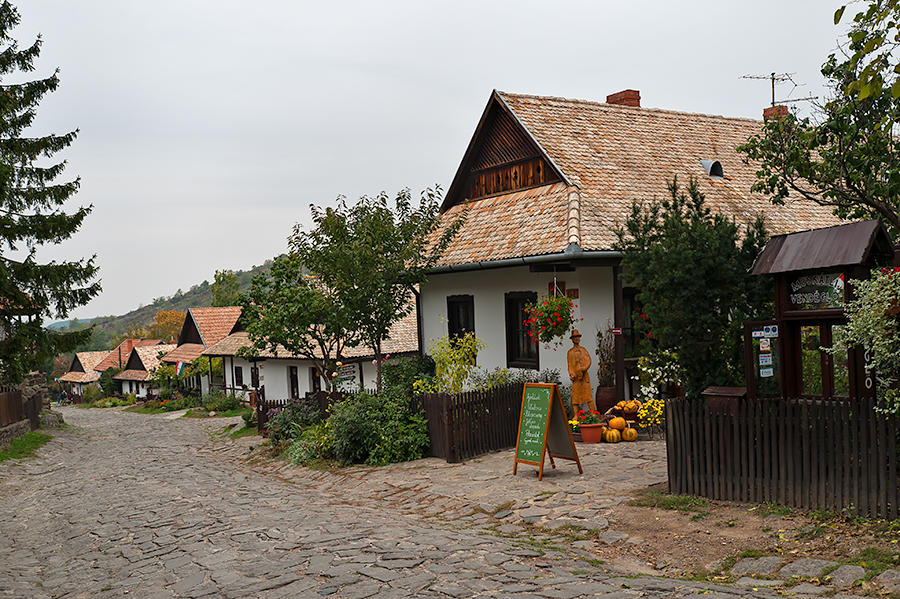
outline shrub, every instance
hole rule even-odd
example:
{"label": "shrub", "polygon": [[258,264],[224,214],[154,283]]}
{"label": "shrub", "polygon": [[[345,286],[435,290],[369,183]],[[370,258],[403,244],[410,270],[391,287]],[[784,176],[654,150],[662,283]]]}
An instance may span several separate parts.
{"label": "shrub", "polygon": [[91,385],[84,388],[83,393],[83,400],[88,403],[94,402],[104,397],[103,391],[97,386]]}
{"label": "shrub", "polygon": [[238,409],[242,406],[242,402],[238,397],[227,394],[222,391],[216,389],[210,391],[202,400],[202,405],[205,410],[209,411],[222,412]]}
{"label": "shrub", "polygon": [[467,380],[475,367],[475,363],[478,352],[487,345],[470,331],[463,335],[451,338],[449,334],[437,340],[432,340],[430,348],[431,354],[435,363],[435,373],[433,378],[423,378],[415,382],[414,388],[418,392],[440,392],[459,393],[463,391]]}
{"label": "shrub", "polygon": [[287,451],[287,457],[293,464],[304,464],[316,459],[332,459],[334,455],[334,439],[329,424],[325,421],[305,429],[296,440],[292,442]]}
{"label": "shrub", "polygon": [[431,356],[423,355],[405,359],[400,359],[394,362],[386,362],[383,366],[383,388],[386,393],[402,395],[411,397],[415,394],[414,386],[417,380],[427,380],[433,377],[435,373],[435,361]]}
{"label": "shrub", "polygon": [[304,428],[321,423],[322,417],[318,403],[307,400],[293,400],[279,410],[268,421],[266,425],[268,436],[273,445],[298,437]]}
{"label": "shrub", "polygon": [[253,409],[241,415],[246,427],[258,427],[258,420],[257,413],[256,409]]}
{"label": "shrub", "polygon": [[417,459],[424,456],[429,446],[426,422],[406,396],[383,393],[379,395],[363,394],[349,398],[334,405],[328,422],[334,441],[334,457],[344,463],[366,463],[378,465]]}

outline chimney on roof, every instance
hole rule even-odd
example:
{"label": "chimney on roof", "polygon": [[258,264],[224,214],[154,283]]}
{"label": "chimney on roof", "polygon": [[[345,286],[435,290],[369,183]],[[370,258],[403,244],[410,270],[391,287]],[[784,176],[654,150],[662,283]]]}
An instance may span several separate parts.
{"label": "chimney on roof", "polygon": [[627,89],[607,96],[606,103],[624,106],[635,107],[640,107],[640,94],[639,90]]}
{"label": "chimney on roof", "polygon": [[789,111],[787,106],[783,105],[774,105],[764,109],[763,114],[763,120],[767,121],[771,118],[781,118],[787,116]]}

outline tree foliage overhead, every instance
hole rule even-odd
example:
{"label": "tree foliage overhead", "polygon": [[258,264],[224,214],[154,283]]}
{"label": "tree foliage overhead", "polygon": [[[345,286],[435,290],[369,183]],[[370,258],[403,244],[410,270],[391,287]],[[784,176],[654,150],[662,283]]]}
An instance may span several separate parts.
{"label": "tree foliage overhead", "polygon": [[239,304],[240,300],[240,282],[236,272],[229,270],[217,270],[214,277],[214,281],[210,286],[212,301],[211,305],[215,307],[235,306]]}
{"label": "tree foliage overhead", "polygon": [[[821,69],[831,90],[828,101],[818,106],[812,118],[799,118],[793,114],[768,120],[761,133],[737,149],[758,164],[757,180],[752,189],[771,196],[774,202],[782,204],[792,191],[821,205],[832,207],[838,216],[845,219],[882,218],[894,235],[900,234],[900,141],[896,129],[900,106],[899,67],[894,53],[898,44],[899,0],[868,0],[866,9],[858,14],[851,25],[848,42],[841,53],[829,55]],[[840,20],[844,11],[842,7],[835,16],[836,22]]]}
{"label": "tree foliage overhead", "polygon": [[276,258],[269,273],[255,278],[247,295],[242,300],[243,320],[253,347],[243,349],[240,354],[250,359],[262,351],[287,351],[294,355],[313,362],[324,376],[328,389],[332,387],[334,373],[345,349],[358,344],[358,335],[354,330],[355,323],[336,295],[309,276],[304,275],[301,261],[294,254]]}
{"label": "tree foliage overhead", "polygon": [[307,232],[298,226],[289,240],[291,248],[301,262],[334,297],[353,325],[360,342],[374,352],[377,366],[377,389],[381,390],[382,345],[394,323],[412,312],[417,287],[426,281],[428,271],[435,265],[454,237],[462,222],[458,220],[441,227],[439,212],[440,190],[425,190],[417,203],[413,201],[410,190],[400,191],[392,203],[384,192],[374,197],[362,197],[356,204],[350,205],[341,197],[336,207],[321,209],[312,205],[313,229]]}
{"label": "tree foliage overhead", "polygon": [[20,21],[18,12],[10,2],[4,1],[0,6],[0,155],[0,330],[5,333],[0,341],[0,384],[15,383],[30,370],[37,367],[49,357],[71,350],[91,337],[89,330],[60,333],[46,330],[42,327],[45,317],[66,318],[72,309],[85,304],[101,291],[94,259],[41,262],[36,254],[41,246],[60,243],[71,237],[81,226],[92,207],[81,207],[67,213],[62,207],[79,189],[80,179],[59,181],[67,162],[54,160],[54,156],[75,141],[77,132],[31,136],[30,130],[41,100],[59,86],[58,74],[22,83],[8,83],[22,79],[22,74],[33,71],[41,48],[40,36],[26,49],[20,49],[10,34]]}
{"label": "tree foliage overhead", "polygon": [[674,351],[683,371],[686,394],[696,396],[709,385],[737,384],[743,382],[742,329],[745,321],[771,315],[772,289],[769,279],[750,276],[747,272],[767,239],[762,216],[758,218],[742,232],[734,221],[709,210],[696,182],[691,179],[685,192],[675,179],[668,184],[669,196],[666,200],[643,205],[635,203],[623,229],[617,230],[617,248],[625,253],[622,264],[625,283],[638,289],[637,299],[645,316],[642,345]]}

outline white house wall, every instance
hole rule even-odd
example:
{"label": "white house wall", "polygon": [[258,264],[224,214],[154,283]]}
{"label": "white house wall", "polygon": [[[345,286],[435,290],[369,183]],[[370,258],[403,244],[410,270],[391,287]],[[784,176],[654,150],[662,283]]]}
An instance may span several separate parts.
{"label": "white house wall", "polygon": [[[454,295],[472,295],[474,304],[474,323],[477,336],[488,346],[478,354],[478,366],[490,369],[507,367],[505,297],[508,292],[536,292],[538,296],[547,294],[554,277],[552,272],[531,273],[527,266],[435,274],[430,276],[421,293],[423,329],[423,349],[429,354],[432,341],[448,334],[447,297]],[[614,319],[614,296],[612,267],[578,267],[574,272],[561,272],[556,274],[557,282],[564,282],[567,290],[579,289],[579,299],[574,299],[576,319],[585,319],[574,324],[583,334],[582,343],[595,361],[596,332],[607,327]],[[541,369],[558,369],[566,385],[569,381],[567,375],[566,353],[572,343],[566,339],[564,344],[555,351],[539,344],[539,364]],[[596,364],[591,369],[592,387],[596,388]]]}

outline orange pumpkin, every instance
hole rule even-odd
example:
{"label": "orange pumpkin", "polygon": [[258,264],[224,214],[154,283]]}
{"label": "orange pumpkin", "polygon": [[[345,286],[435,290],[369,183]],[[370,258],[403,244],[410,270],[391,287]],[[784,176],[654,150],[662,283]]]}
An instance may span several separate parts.
{"label": "orange pumpkin", "polygon": [[604,441],[611,443],[618,443],[621,439],[621,435],[619,431],[615,429],[609,429],[604,435]]}
{"label": "orange pumpkin", "polygon": [[635,428],[628,427],[621,432],[621,437],[623,441],[636,441],[638,434]]}
{"label": "orange pumpkin", "polygon": [[632,413],[637,413],[641,406],[640,401],[636,400],[628,401],[623,409],[625,412]]}
{"label": "orange pumpkin", "polygon": [[627,426],[626,420],[621,417],[616,417],[611,419],[609,423],[609,427],[618,431],[624,430]]}
{"label": "orange pumpkin", "polygon": [[623,400],[624,401],[619,401],[615,406],[616,409],[622,410],[624,409],[627,402]]}

